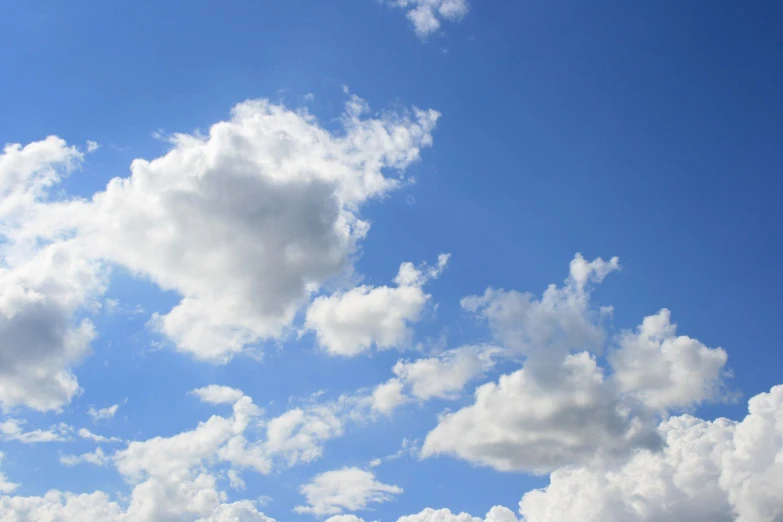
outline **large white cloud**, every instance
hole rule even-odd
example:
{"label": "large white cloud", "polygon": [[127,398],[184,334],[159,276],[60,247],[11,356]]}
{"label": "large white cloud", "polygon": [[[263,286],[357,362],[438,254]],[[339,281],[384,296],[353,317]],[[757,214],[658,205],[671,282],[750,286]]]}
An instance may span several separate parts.
{"label": "large white cloud", "polygon": [[749,413],[740,423],[722,419],[706,421],[687,415],[671,418],[660,425],[666,440],[665,450],[655,453],[644,451],[635,454],[629,461],[616,465],[587,466],[567,468],[552,473],[550,486],[525,494],[519,506],[526,522],[558,522],[564,520],[578,520],[586,522],[653,522],[676,521],[711,522],[771,522],[783,519],[783,419],[783,386],[776,386],[769,392],[753,397],[749,402]]}
{"label": "large white cloud", "polygon": [[721,394],[723,369],[727,359],[727,353],[719,348],[711,349],[695,339],[685,336],[676,336],[676,325],[671,323],[669,310],[663,309],[658,314],[646,317],[635,332],[624,332],[617,339],[618,348],[610,353],[609,358],[617,382],[621,391],[634,394],[650,407],[662,410],[677,408],[686,408],[704,401],[719,398]]}
{"label": "large white cloud", "polygon": [[410,324],[418,320],[425,305],[431,297],[423,291],[422,286],[429,280],[437,277],[447,264],[450,255],[441,254],[435,267],[417,267],[408,262],[402,264],[394,281],[395,287],[384,286],[374,287],[362,285],[350,290],[316,298],[309,307],[306,318],[306,327],[315,332],[319,344],[332,355],[354,356],[368,350],[374,345],[381,350],[403,345],[409,341],[411,335]]}
{"label": "large white cloud", "polygon": [[79,392],[79,385],[71,370],[89,351],[89,343],[96,335],[90,319],[76,317],[75,313],[106,287],[105,274],[96,263],[85,258],[78,244],[65,238],[62,243],[39,247],[34,238],[18,237],[19,229],[37,218],[41,207],[48,198],[48,190],[80,165],[84,154],[55,136],[23,146],[16,144],[6,146],[0,157],[0,405],[4,410],[21,404],[39,410],[59,409]]}
{"label": "large white cloud", "polygon": [[615,365],[609,373],[597,364],[595,354],[603,353],[607,338],[602,319],[612,310],[591,306],[590,285],[601,281],[620,266],[616,257],[607,262],[599,258],[589,262],[577,253],[570,265],[569,275],[562,287],[550,285],[539,300],[530,294],[488,289],[484,295],[464,298],[462,305],[487,320],[494,337],[510,356],[525,357],[523,368],[478,388],[474,404],[443,416],[425,440],[422,450],[423,457],[448,454],[501,470],[545,473],[563,466],[578,465],[587,461],[622,459],[640,448],[660,449],[661,441],[656,429],[657,414],[666,414],[666,409],[691,406],[707,399],[717,398],[726,357],[722,350],[708,348],[694,339],[676,336],[666,311],[646,318],[636,334],[625,332],[615,340],[609,359]]}
{"label": "large white cloud", "polygon": [[95,332],[90,320],[80,317],[93,299],[107,288],[107,267],[117,264],[183,297],[171,311],[154,315],[150,324],[182,350],[203,359],[223,363],[246,346],[285,334],[298,310],[326,280],[351,272],[350,257],[370,226],[359,218],[360,205],[401,185],[404,179],[388,172],[401,171],[418,158],[421,148],[430,146],[438,112],[417,110],[366,118],[367,104],[353,95],[342,118],[342,132],[324,130],[312,115],[257,99],[234,106],[231,119],[211,126],[208,135],[173,135],[171,151],[151,161],[134,160],[129,178],[116,178],[89,200],[49,200],[48,192],[64,175],[78,167],[84,155],[55,136],[26,146],[8,145],[0,158],[0,255],[0,406],[9,407],[21,404],[42,410],[59,408],[79,392],[79,386],[71,370],[87,353]]}
{"label": "large white cloud", "polygon": [[400,487],[383,483],[377,480],[372,472],[353,467],[347,467],[341,469],[324,472],[314,477],[311,482],[302,486],[301,491],[306,498],[308,504],[295,507],[295,511],[299,513],[312,513],[316,515],[333,515],[347,511],[364,510],[369,504],[386,502],[404,491]]}
{"label": "large white cloud", "polygon": [[548,472],[558,467],[580,462],[585,459],[612,456],[624,456],[639,447],[656,447],[660,445],[652,418],[636,411],[630,405],[619,399],[605,383],[605,377],[593,358],[585,352],[565,358],[559,376],[548,374],[546,380],[541,380],[524,368],[508,375],[501,376],[498,383],[488,383],[477,388],[475,404],[441,417],[438,426],[427,435],[422,451],[424,457],[445,453],[504,471]]}

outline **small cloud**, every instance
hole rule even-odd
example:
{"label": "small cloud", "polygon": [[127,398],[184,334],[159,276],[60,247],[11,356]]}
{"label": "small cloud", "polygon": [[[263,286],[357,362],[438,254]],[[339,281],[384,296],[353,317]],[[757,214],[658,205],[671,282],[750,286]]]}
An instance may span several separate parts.
{"label": "small cloud", "polygon": [[103,420],[109,419],[114,417],[119,407],[119,404],[116,404],[109,407],[98,409],[97,410],[93,407],[90,407],[87,413],[92,419],[94,423]]}
{"label": "small cloud", "polygon": [[86,145],[87,143],[87,153],[91,153],[97,150],[100,146],[97,142],[91,140],[87,140]]}

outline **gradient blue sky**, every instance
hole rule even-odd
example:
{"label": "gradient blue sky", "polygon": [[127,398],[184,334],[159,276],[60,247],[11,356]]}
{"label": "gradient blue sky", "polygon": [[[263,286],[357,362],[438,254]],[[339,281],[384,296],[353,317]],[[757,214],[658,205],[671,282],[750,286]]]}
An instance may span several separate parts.
{"label": "gradient blue sky", "polygon": [[[89,139],[101,144],[61,186],[63,195],[89,197],[115,176],[127,177],[132,159],[160,157],[171,146],[153,135],[207,130],[243,100],[261,98],[293,108],[305,105],[325,129],[338,129],[347,87],[377,112],[415,106],[441,112],[432,143],[405,172],[417,181],[361,208],[361,217],[373,224],[354,266],[366,285],[388,285],[403,261],[433,263],[440,252],[452,254],[447,269],[425,287],[434,304],[413,327],[414,341],[451,348],[492,339],[490,331],[460,308],[460,299],[490,287],[542,293],[549,283],[561,284],[577,251],[588,258],[619,256],[622,269],[594,289],[593,303],[614,306],[609,332],[635,328],[643,317],[668,307],[680,332],[728,352],[728,389],[742,395],[733,402],[705,403],[690,411],[701,418],[744,418],[748,399],[781,383],[783,197],[783,102],[783,4],[772,2],[619,2],[470,1],[470,13],[421,39],[401,8],[371,0],[329,2],[244,0],[137,2],[4,2],[0,25],[0,142],[28,144],[54,134],[80,147]],[[27,419],[26,429],[45,428],[60,422],[128,440],[174,435],[229,407],[202,405],[187,391],[214,383],[241,389],[272,416],[285,412],[290,397],[302,398],[323,389],[327,398],[382,383],[397,360],[421,354],[385,349],[354,358],[329,357],[316,348],[314,335],[264,343],[264,362],[238,356],[224,366],[198,361],[165,345],[145,326],[152,312],[166,313],[181,297],[117,267],[105,296],[145,313],[91,314],[98,333],[89,356],[73,370],[83,390],[57,414],[18,406],[3,412],[6,418]],[[547,476],[506,473],[448,456],[420,459],[407,455],[377,467],[377,480],[401,487],[405,492],[360,514],[367,520],[390,520],[431,507],[482,516],[493,505],[515,506],[525,491],[546,486]],[[423,440],[444,410],[470,405],[475,382],[458,399],[407,406],[390,417],[346,428],[343,436],[327,441],[321,459],[267,475],[243,473],[248,488],[228,498],[272,497],[260,510],[279,520],[309,520],[313,516],[290,511],[304,501],[299,488],[317,474],[397,452],[403,438]],[[91,451],[96,445],[86,440],[35,444],[1,441],[3,475],[20,486],[12,494],[32,497],[53,490],[128,494],[130,487],[113,466],[62,466],[57,456]],[[119,403],[115,418],[93,425],[85,411]],[[519,368],[516,362],[495,365],[482,382]]]}

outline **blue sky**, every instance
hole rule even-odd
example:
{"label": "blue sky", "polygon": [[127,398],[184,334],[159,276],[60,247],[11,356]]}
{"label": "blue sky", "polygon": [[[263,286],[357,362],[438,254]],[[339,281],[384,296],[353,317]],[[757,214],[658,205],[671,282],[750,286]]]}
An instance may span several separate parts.
{"label": "blue sky", "polygon": [[[309,520],[450,522],[463,512],[488,521],[627,520],[778,520],[783,439],[779,302],[781,213],[781,6],[774,3],[690,5],[674,2],[532,2],[453,0],[306,2],[9,2],[0,21],[0,141],[7,146],[0,162],[0,369],[0,515],[10,520],[42,520],[47,509],[66,520]],[[301,414],[288,436],[271,432]],[[707,452],[694,433],[717,446]]]}

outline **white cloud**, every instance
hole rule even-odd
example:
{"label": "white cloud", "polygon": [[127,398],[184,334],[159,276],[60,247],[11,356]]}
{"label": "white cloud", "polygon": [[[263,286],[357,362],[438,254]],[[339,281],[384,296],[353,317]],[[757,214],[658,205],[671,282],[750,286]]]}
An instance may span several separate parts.
{"label": "white cloud", "polygon": [[352,514],[344,514],[342,515],[335,515],[327,518],[325,522],[365,522],[362,518]]}
{"label": "white cloud", "polygon": [[91,153],[95,151],[99,148],[100,148],[100,144],[94,141],[90,140],[86,141],[87,147],[87,153]]}
{"label": "white cloud", "polygon": [[495,348],[483,346],[467,346],[445,351],[435,357],[423,358],[412,361],[398,361],[392,369],[400,380],[409,386],[411,395],[420,400],[427,400],[433,398],[455,398],[468,382],[480,376],[495,364],[491,357],[500,351]]}
{"label": "white cloud", "polygon": [[477,389],[474,404],[441,417],[438,426],[426,436],[421,455],[427,457],[446,453],[503,471],[521,471],[544,473],[562,466],[575,464],[587,459],[609,456],[624,456],[639,447],[656,447],[660,445],[652,417],[636,411],[613,394],[612,389],[606,385],[603,373],[591,356],[584,352],[566,357],[557,376],[549,374],[543,382],[525,368],[501,377],[498,383],[487,383]]}
{"label": "white cloud", "polygon": [[455,21],[461,20],[469,11],[469,5],[467,0],[391,0],[392,4],[403,9],[407,10],[407,17],[413,24],[417,34],[420,38],[425,38],[440,28],[442,20]]}
{"label": "white cloud", "polygon": [[658,314],[646,317],[635,332],[625,332],[617,339],[618,349],[609,353],[609,361],[614,371],[613,376],[621,391],[633,394],[650,407],[661,410],[685,408],[709,400],[721,398],[723,368],[727,360],[727,353],[719,348],[711,349],[695,339],[685,336],[676,336],[676,325],[671,323],[669,310],[663,309]]}
{"label": "white cloud", "polygon": [[228,504],[221,504],[215,510],[208,519],[202,519],[197,522],[275,522],[275,520],[258,511],[256,507],[251,501],[244,500]]}
{"label": "white cloud", "polygon": [[306,498],[308,506],[297,506],[294,510],[298,513],[311,513],[315,515],[333,515],[348,511],[364,510],[369,504],[386,502],[404,491],[397,486],[386,484],[376,480],[373,473],[354,467],[346,467],[341,469],[325,472],[315,476],[311,482],[301,487],[301,492]]}
{"label": "white cloud", "polygon": [[[0,271],[0,310],[13,296],[23,296],[46,323],[23,331],[57,327],[65,347],[47,352],[70,355],[57,357],[52,364],[61,373],[45,376],[46,383],[61,383],[58,397],[39,401],[40,408],[61,404],[78,390],[75,379],[61,368],[85,353],[93,334],[89,322],[69,331],[70,318],[91,293],[102,291],[99,266],[84,259],[119,265],[183,297],[170,312],[154,315],[150,325],[173,341],[179,349],[202,359],[223,363],[249,345],[285,334],[296,313],[323,282],[350,269],[350,257],[370,226],[357,215],[361,204],[398,187],[402,179],[384,175],[392,169],[400,172],[419,157],[421,148],[430,146],[438,112],[414,110],[403,114],[387,114],[375,119],[362,116],[369,109],[362,100],[352,95],[341,120],[345,131],[336,135],[325,130],[305,110],[293,111],[264,100],[247,101],[234,107],[231,119],[211,126],[208,136],[177,134],[171,138],[172,150],[153,161],[134,160],[129,178],[115,178],[89,201],[77,200],[48,204],[38,201],[45,190],[60,178],[43,168],[26,190],[16,190],[12,203],[4,203],[2,210],[25,216],[3,225],[15,245],[54,242],[48,247],[59,253],[57,269],[42,270],[26,261],[13,271]],[[67,303],[42,301],[24,275],[35,269],[35,274],[52,274],[46,288],[65,285]],[[67,149],[61,139],[53,139],[48,147],[59,150],[58,161],[68,167],[82,158],[79,152]],[[20,346],[28,341],[0,319],[0,338]],[[22,391],[3,400],[11,404],[24,400]],[[26,170],[4,168],[16,178],[24,178]],[[41,252],[34,257],[41,264],[48,258]],[[67,284],[78,275],[81,281],[73,288]]]}
{"label": "white cloud", "polygon": [[397,522],[517,522],[517,518],[511,510],[502,506],[493,506],[484,518],[474,517],[464,512],[457,514],[452,512],[448,509],[437,509],[427,508],[416,514],[399,517]]}
{"label": "white cloud", "polygon": [[211,404],[233,404],[240,400],[245,395],[242,391],[231,387],[216,385],[209,385],[209,386],[193,390],[191,393],[197,396],[202,401]]}
{"label": "white cloud", "polygon": [[399,406],[408,401],[407,397],[403,392],[403,384],[399,379],[393,378],[375,387],[370,398],[372,409],[385,415],[389,415]]}
{"label": "white cloud", "polygon": [[740,423],[722,419],[711,422],[685,415],[671,418],[660,425],[666,439],[665,450],[657,453],[643,451],[636,454],[627,462],[616,465],[585,466],[558,470],[551,475],[551,484],[546,488],[526,493],[520,503],[520,510],[526,522],[558,522],[563,520],[598,521],[656,522],[666,520],[685,520],[697,522],[758,522],[778,520],[783,516],[783,439],[783,386],[776,386],[768,393],[761,394],[749,400],[749,413]]}
{"label": "white cloud", "polygon": [[0,434],[4,440],[11,441],[18,441],[26,444],[46,442],[57,442],[69,440],[73,429],[66,424],[62,423],[53,426],[46,430],[38,429],[26,432],[23,427],[26,421],[17,419],[8,419],[0,423]]}
{"label": "white cloud", "polygon": [[109,462],[109,458],[103,451],[101,448],[97,448],[92,452],[79,455],[65,454],[60,456],[59,460],[63,465],[71,467],[83,463],[92,464],[98,466],[106,466]]}
{"label": "white cloud", "polygon": [[726,359],[722,350],[710,350],[697,341],[686,337],[676,337],[665,313],[647,318],[637,334],[624,333],[619,338],[619,347],[609,355],[616,369],[608,378],[591,353],[602,354],[607,336],[601,321],[610,309],[593,307],[590,303],[590,283],[598,283],[620,266],[617,259],[587,261],[578,253],[570,265],[569,276],[562,287],[550,285],[539,300],[530,294],[489,289],[483,296],[464,298],[461,305],[487,320],[494,338],[509,355],[518,354],[526,357],[523,368],[477,388],[475,404],[440,417],[438,426],[429,433],[422,448],[422,457],[449,454],[500,470],[545,473],[563,466],[578,465],[587,461],[624,458],[639,448],[659,448],[661,442],[656,432],[657,414],[666,415],[666,408],[690,406],[715,396]]}
{"label": "white cloud", "polygon": [[[99,449],[83,455],[63,455],[60,462],[70,466],[85,462],[99,465],[112,464],[133,489],[125,511],[104,492],[82,495],[53,491],[42,497],[0,497],[0,520],[60,520],[64,522],[148,522],[152,520],[166,522],[196,521],[200,522],[273,521],[256,510],[254,503],[247,501],[225,504],[226,494],[218,488],[217,476],[211,469],[221,463],[230,465],[227,475],[233,488],[241,486],[241,477],[235,468],[250,468],[262,473],[268,473],[274,465],[288,465],[292,452],[305,452],[307,447],[323,443],[318,434],[326,436],[318,425],[318,406],[313,406],[298,422],[288,423],[290,429],[281,433],[269,427],[264,437],[250,441],[244,436],[250,426],[258,427],[261,411],[249,397],[225,387],[208,386],[193,393],[208,401],[223,403],[230,394],[238,399],[232,404],[232,415],[226,417],[215,415],[191,430],[168,437],[154,437],[147,440],[130,442],[127,447],[110,455]],[[80,430],[80,435],[90,439],[93,434]],[[310,447],[310,456],[318,453]],[[279,417],[268,422],[273,426]],[[285,439],[298,439],[291,443]]]}
{"label": "white cloud", "polygon": [[120,522],[122,510],[118,504],[109,500],[108,494],[101,492],[95,492],[91,494],[80,494],[65,493],[53,490],[40,497],[34,496],[29,497],[15,496],[11,497],[7,496],[0,497],[0,520],[31,521],[55,520],[59,522]]}
{"label": "white cloud", "polygon": [[105,276],[93,262],[85,261],[74,242],[66,240],[59,244],[38,247],[34,238],[17,237],[18,229],[29,221],[37,219],[49,189],[78,167],[84,155],[55,136],[23,147],[17,144],[7,145],[0,157],[0,345],[0,405],[4,410],[17,405],[25,405],[41,411],[59,409],[79,391],[78,383],[71,370],[89,351],[89,344],[95,335],[92,323],[87,318],[77,322],[73,314],[105,287]]}
{"label": "white cloud", "polygon": [[114,417],[119,407],[119,403],[105,408],[97,409],[90,407],[87,413],[92,418],[93,422],[110,419]]}
{"label": "white cloud", "polygon": [[396,287],[383,286],[375,287],[363,285],[350,290],[316,298],[307,310],[306,327],[316,333],[318,343],[332,355],[355,356],[370,349],[374,345],[381,350],[405,345],[410,339],[411,333],[410,324],[419,320],[422,310],[431,297],[421,289],[427,281],[439,276],[449,260],[449,254],[441,254],[435,267],[416,267],[411,263],[403,263],[395,279]]}
{"label": "white cloud", "polygon": [[89,353],[89,344],[95,336],[94,327],[88,319],[74,321],[74,312],[86,303],[90,295],[100,290],[105,283],[95,266],[78,258],[67,243],[46,247],[28,261],[17,264],[13,254],[7,253],[3,260],[11,267],[0,266],[0,341],[4,345],[0,355],[0,403],[5,409],[18,405],[25,405],[41,411],[58,409],[79,392],[79,384],[70,369]]}
{"label": "white cloud", "polygon": [[533,364],[557,367],[568,352],[586,350],[600,353],[606,336],[601,321],[611,308],[595,309],[590,308],[590,290],[587,283],[599,283],[612,271],[619,269],[619,259],[613,258],[607,262],[600,258],[588,263],[580,254],[576,254],[570,265],[569,275],[563,286],[549,285],[540,299],[529,293],[491,289],[487,289],[483,295],[466,297],[461,302],[462,308],[475,313],[487,320],[494,337],[505,347],[534,360]]}

